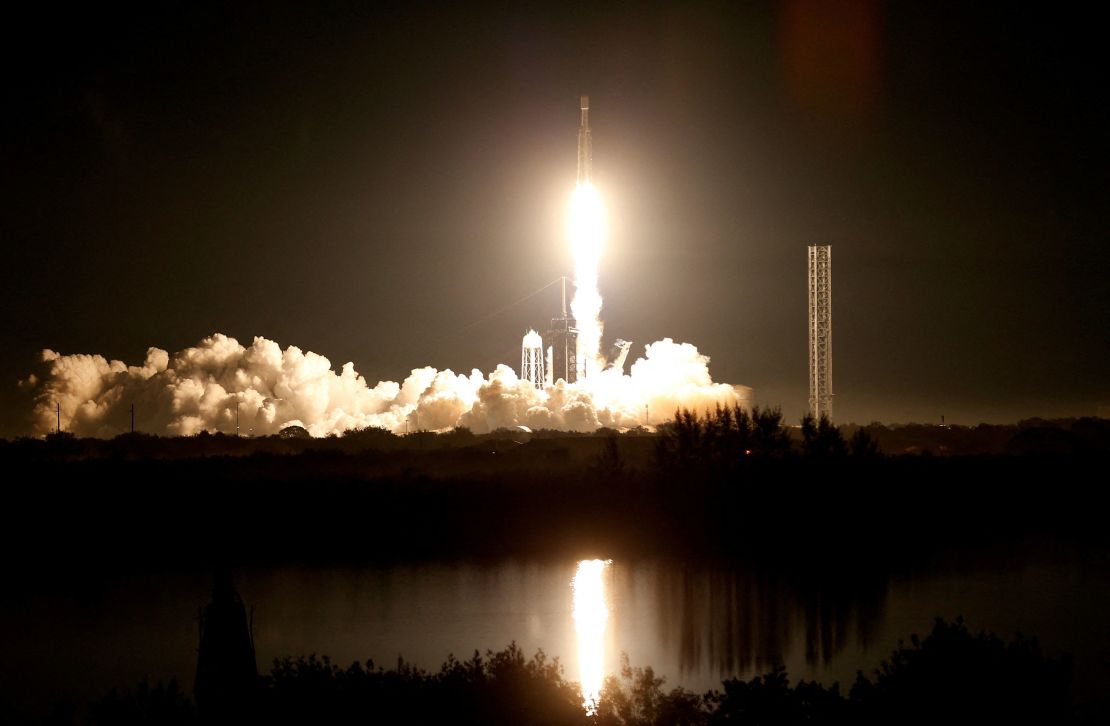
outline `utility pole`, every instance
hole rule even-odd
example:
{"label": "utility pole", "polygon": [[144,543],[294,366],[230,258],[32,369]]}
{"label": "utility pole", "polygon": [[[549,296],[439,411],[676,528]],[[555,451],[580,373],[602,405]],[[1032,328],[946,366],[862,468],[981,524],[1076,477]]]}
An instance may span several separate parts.
{"label": "utility pole", "polygon": [[130,407],[130,433],[133,434],[134,432],[134,424],[135,408],[133,402]]}
{"label": "utility pole", "polygon": [[57,426],[56,433],[60,434],[60,402],[56,402]]}
{"label": "utility pole", "polygon": [[236,404],[236,437],[240,437],[239,407],[239,403],[237,399]]}

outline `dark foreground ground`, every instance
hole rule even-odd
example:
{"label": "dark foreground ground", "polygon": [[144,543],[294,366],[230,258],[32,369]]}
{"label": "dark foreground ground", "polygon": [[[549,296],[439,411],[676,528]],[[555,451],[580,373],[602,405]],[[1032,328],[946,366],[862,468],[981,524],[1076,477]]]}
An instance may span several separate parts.
{"label": "dark foreground ground", "polygon": [[489,437],[454,446],[433,446],[435,438],[407,442],[407,448],[330,449],[299,442],[295,453],[236,452],[243,444],[230,437],[172,440],[124,437],[94,444],[79,441],[19,442],[0,447],[4,520],[0,544],[9,566],[37,568],[55,562],[97,567],[110,562],[141,568],[305,562],[352,563],[514,556],[544,557],[545,553],[770,558],[788,562],[817,545],[840,565],[888,569],[909,558],[928,557],[940,549],[1030,535],[1101,541],[1107,536],[1099,501],[1104,496],[1106,452],[886,456],[852,439],[823,448],[791,442],[785,430],[768,441],[731,441],[696,435],[595,437],[517,439]]}
{"label": "dark foreground ground", "polygon": [[[988,447],[935,427],[927,433],[947,439],[945,452],[884,455],[877,435],[812,424],[792,431],[769,415],[742,423],[719,415],[681,418],[660,435],[600,433],[596,436],[425,434],[399,439],[375,430],[329,440],[244,440],[213,435],[180,440],[128,435],[106,442],[55,438],[0,444],[4,480],[0,556],[10,581],[24,587],[60,574],[95,579],[107,571],[134,572],[290,563],[357,564],[515,557],[668,557],[740,561],[827,588],[848,588],[941,558],[957,563],[963,553],[1030,540],[1074,542],[1098,559],[1110,551],[1102,501],[1108,452],[1106,421],[1065,428],[1037,425],[993,435]],[[948,623],[919,644],[895,654],[879,673],[842,690],[810,684],[789,685],[780,671],[748,683],[726,682],[717,694],[666,693],[649,672],[631,670],[610,685],[595,723],[925,723],[958,709],[979,721],[1065,723],[1076,716],[1092,723],[1092,705],[1070,703],[1068,662],[1043,658],[1027,640],[1007,644]],[[320,661],[279,662],[253,695],[241,722],[579,723],[585,720],[578,692],[554,667],[510,649],[480,661],[448,664],[436,675],[406,667],[338,669]],[[122,691],[82,715],[100,723],[190,723],[198,717],[191,700],[167,685]]]}

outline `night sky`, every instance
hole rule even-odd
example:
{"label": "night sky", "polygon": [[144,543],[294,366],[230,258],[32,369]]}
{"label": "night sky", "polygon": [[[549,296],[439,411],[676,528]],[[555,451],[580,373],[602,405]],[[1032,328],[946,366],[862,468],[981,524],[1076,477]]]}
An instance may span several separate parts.
{"label": "night sky", "polygon": [[607,335],[646,343],[664,337],[694,343],[710,357],[714,380],[753,385],[757,404],[779,405],[795,421],[806,408],[806,244],[833,244],[835,413],[840,421],[1012,421],[1029,416],[1110,415],[1110,261],[1103,25],[1077,7],[972,4],[783,2],[779,4],[536,6],[515,5],[464,10],[452,5],[302,7],[152,3],[136,9],[53,6],[7,13],[2,33],[5,75],[2,147],[0,435],[23,434],[30,403],[16,382],[34,370],[40,349],[96,353],[138,364],[150,345],[176,351],[218,331],[248,343],[256,334],[326,355],[336,367],[349,360],[371,381],[401,378],[418,365],[489,371],[499,361],[517,365],[523,330],[545,325],[559,303],[553,288],[518,305],[511,304],[573,267],[563,225],[574,180],[579,94],[590,94],[595,178],[610,211],[611,233],[600,270]]}

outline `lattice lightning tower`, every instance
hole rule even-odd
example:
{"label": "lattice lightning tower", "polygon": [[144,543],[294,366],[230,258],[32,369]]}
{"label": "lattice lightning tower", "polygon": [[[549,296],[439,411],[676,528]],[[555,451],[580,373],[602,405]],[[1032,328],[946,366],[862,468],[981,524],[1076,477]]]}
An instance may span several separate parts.
{"label": "lattice lightning tower", "polygon": [[832,363],[831,282],[831,245],[809,245],[808,251],[809,383],[809,411],[816,419],[826,415],[832,421],[833,415]]}

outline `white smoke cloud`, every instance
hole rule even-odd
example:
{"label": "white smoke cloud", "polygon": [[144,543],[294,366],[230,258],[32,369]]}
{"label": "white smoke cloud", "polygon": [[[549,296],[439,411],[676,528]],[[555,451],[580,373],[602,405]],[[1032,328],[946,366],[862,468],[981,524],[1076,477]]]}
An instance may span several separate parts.
{"label": "white smoke cloud", "polygon": [[301,425],[316,437],[369,426],[383,427],[398,433],[416,429],[443,430],[465,425],[477,433],[518,425],[586,432],[605,426],[627,428],[645,423],[645,405],[654,424],[670,417],[678,406],[695,408],[748,403],[750,388],[712,382],[707,359],[692,345],[665,339],[648,345],[626,374],[615,367],[572,385],[561,381],[540,391],[502,364],[487,376],[474,369],[468,376],[428,367],[414,369],[403,382],[382,381],[372,386],[347,362],[336,372],[326,357],[256,336],[248,347],[225,335],[215,334],[172,356],[164,349],[150,348],[142,365],[130,365],[98,355],[42,352],[44,371],[23,381],[35,394],[31,433],[38,435],[53,431],[59,404],[63,429],[81,436],[111,436],[128,430],[131,405],[135,406],[138,430],[165,435],[192,435],[201,431],[234,433],[237,407],[241,433],[267,436],[289,425]]}

